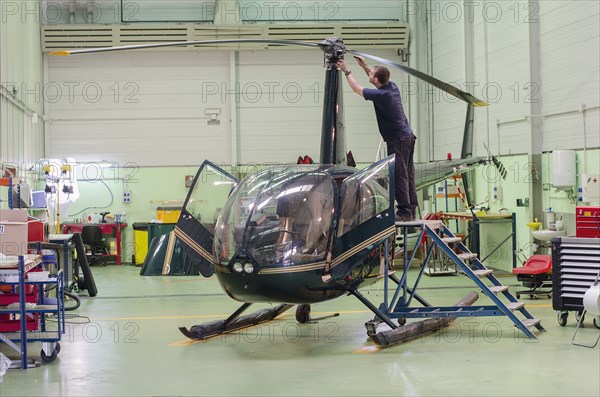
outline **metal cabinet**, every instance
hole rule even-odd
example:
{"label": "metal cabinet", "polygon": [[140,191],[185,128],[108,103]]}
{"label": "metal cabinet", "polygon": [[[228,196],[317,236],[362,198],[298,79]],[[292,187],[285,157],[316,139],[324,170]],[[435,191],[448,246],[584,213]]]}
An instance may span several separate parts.
{"label": "metal cabinet", "polygon": [[558,311],[558,321],[561,326],[566,325],[569,311],[576,311],[578,318],[583,311],[583,297],[585,293],[591,286],[600,272],[600,238],[557,237],[552,239],[552,269],[553,309]]}

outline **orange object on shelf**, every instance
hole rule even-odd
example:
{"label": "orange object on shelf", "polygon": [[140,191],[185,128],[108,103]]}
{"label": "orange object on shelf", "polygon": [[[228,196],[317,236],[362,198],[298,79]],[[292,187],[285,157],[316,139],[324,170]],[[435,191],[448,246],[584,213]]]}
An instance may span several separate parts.
{"label": "orange object on shelf", "polygon": [[460,189],[458,186],[454,186],[450,185],[452,186],[447,186],[447,190],[445,187],[438,187],[436,190],[436,195],[435,193],[436,198],[462,198],[462,194]]}
{"label": "orange object on shelf", "polygon": [[42,221],[34,218],[28,217],[28,242],[45,241],[45,232],[44,234],[45,223]]}

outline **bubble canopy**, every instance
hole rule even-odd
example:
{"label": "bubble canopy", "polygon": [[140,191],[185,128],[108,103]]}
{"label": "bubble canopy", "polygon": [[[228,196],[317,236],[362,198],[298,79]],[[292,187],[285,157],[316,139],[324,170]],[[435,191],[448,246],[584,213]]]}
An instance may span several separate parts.
{"label": "bubble canopy", "polygon": [[295,165],[264,170],[247,177],[237,186],[227,201],[216,223],[214,253],[216,262],[225,265],[243,248],[245,254],[260,265],[285,264],[320,261],[325,259],[334,213],[336,194],[336,181],[326,167],[307,165]]}

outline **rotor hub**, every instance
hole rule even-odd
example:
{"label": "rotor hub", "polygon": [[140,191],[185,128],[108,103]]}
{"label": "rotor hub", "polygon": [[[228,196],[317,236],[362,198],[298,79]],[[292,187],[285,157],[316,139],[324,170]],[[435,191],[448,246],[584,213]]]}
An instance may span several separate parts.
{"label": "rotor hub", "polygon": [[335,38],[327,38],[320,43],[319,46],[324,52],[324,61],[327,68],[335,67],[337,62],[344,59],[344,55],[347,51],[342,38],[333,37]]}

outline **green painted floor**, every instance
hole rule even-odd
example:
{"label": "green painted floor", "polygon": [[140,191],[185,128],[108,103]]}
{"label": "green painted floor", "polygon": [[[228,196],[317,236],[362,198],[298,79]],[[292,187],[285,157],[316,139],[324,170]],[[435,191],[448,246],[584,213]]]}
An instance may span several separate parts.
{"label": "green painted floor", "polygon": [[[263,396],[267,395],[320,396],[418,395],[423,396],[453,395],[462,396],[600,396],[600,350],[573,346],[570,341],[576,325],[572,313],[566,327],[559,326],[549,299],[527,300],[526,308],[548,329],[535,340],[525,339],[506,317],[479,317],[459,319],[443,331],[380,351],[368,340],[363,324],[373,316],[352,296],[313,306],[314,314],[339,311],[341,316],[314,324],[297,324],[291,310],[278,320],[204,342],[189,341],[178,332],[178,326],[187,326],[228,316],[239,305],[223,294],[216,280],[199,277],[140,277],[135,266],[109,266],[93,269],[99,291],[98,297],[83,299],[80,309],[69,313],[67,331],[61,342],[62,349],[56,361],[26,370],[9,369],[0,385],[0,396],[149,396],[200,395]],[[462,276],[424,278],[419,292],[434,305],[451,305],[472,290],[469,280]],[[599,332],[588,318],[578,336],[582,342],[594,341]],[[382,300],[381,291],[376,287],[364,291],[374,301]],[[518,289],[516,280],[511,276],[500,279],[514,291]],[[40,344],[30,344],[30,352],[39,353]],[[487,299],[481,296],[477,304],[485,304]]]}

